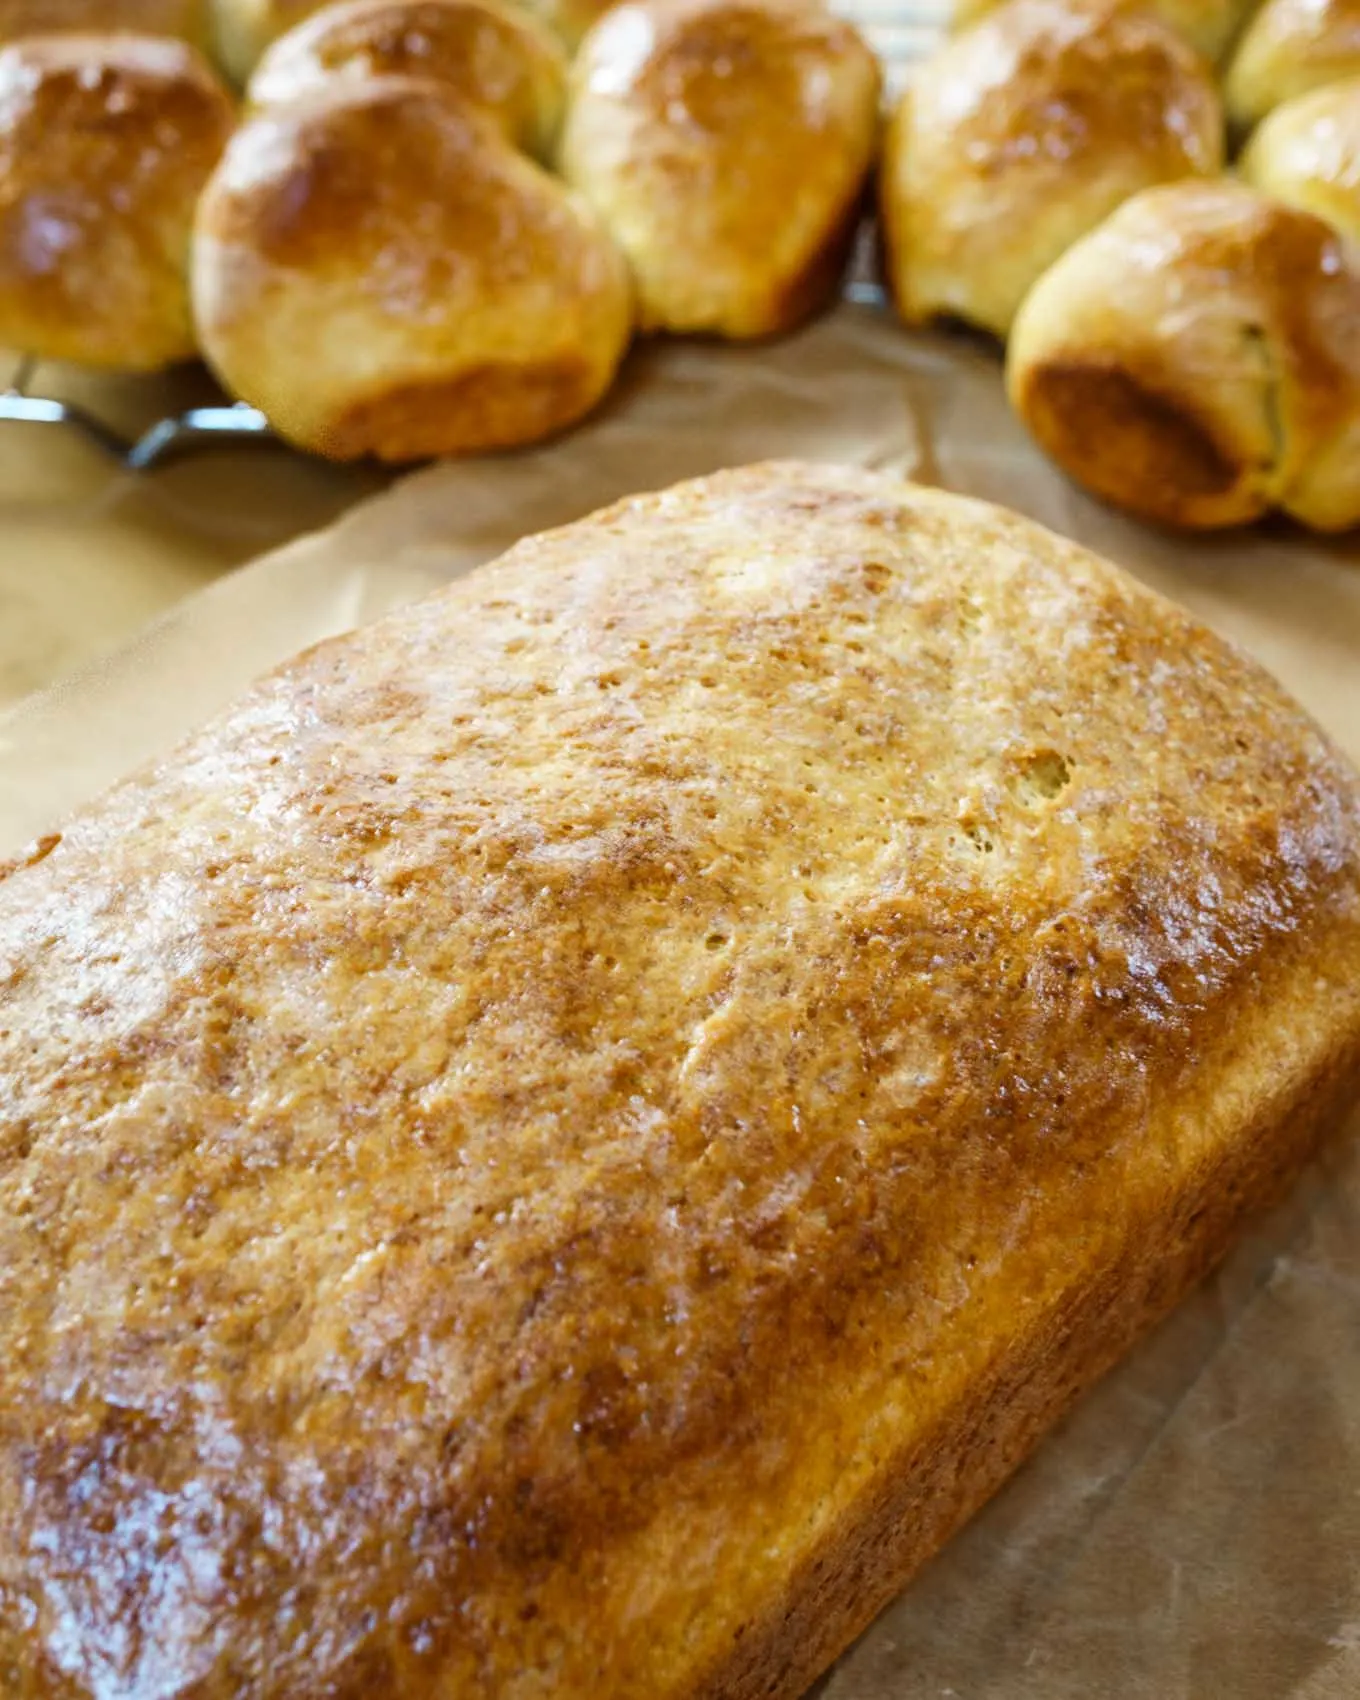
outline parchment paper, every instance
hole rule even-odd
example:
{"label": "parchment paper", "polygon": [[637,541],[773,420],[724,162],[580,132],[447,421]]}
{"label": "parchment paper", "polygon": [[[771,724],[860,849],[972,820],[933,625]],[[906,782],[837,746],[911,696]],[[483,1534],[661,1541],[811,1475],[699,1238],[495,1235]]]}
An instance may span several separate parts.
{"label": "parchment paper", "polygon": [[[71,429],[22,424],[0,421],[0,709],[130,638],[164,608],[238,565],[333,519],[384,483],[372,468],[337,468],[271,447],[220,448],[202,458],[180,458],[145,478],[128,473]],[[160,418],[224,399],[201,368],[188,367],[150,376],[111,375],[44,363],[28,376],[29,393],[79,403],[108,425],[135,437]],[[17,374],[13,357],[0,355],[0,390]]]}
{"label": "parchment paper", "polygon": [[[1360,1149],[1342,1141],[1211,1281],[1097,1391],[824,1681],[823,1700],[1356,1700],[1360,1695]],[[0,719],[0,852],[49,825],[91,792],[169,745],[262,670],[300,647],[462,572],[526,532],[573,518],[620,494],[748,459],[795,455],[897,468],[962,491],[1005,501],[1119,561],[1258,654],[1360,760],[1360,565],[1354,545],[1323,546],[1285,528],[1197,543],[1161,536],[1103,510],[1068,487],[1031,446],[1003,403],[996,355],[968,340],[911,339],[871,310],[846,309],[799,337],[762,351],[663,345],[640,351],[609,410],[573,436],[543,451],[422,471],[336,525],[213,585],[108,663]]]}

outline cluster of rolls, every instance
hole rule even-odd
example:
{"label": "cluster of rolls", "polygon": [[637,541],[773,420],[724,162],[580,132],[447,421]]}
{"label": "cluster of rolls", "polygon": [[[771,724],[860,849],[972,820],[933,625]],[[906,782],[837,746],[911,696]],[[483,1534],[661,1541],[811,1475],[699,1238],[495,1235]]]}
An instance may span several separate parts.
{"label": "cluster of rolls", "polygon": [[216,0],[211,10],[184,0],[0,0],[0,181],[0,345],[41,357],[145,371],[201,353],[231,393],[261,408],[284,438],[325,456],[399,461],[533,443],[578,420],[604,396],[637,329],[756,338],[791,328],[835,295],[861,208],[879,131],[880,69],[858,32],[810,0],[628,0],[605,13],[600,0],[543,0],[534,8],[496,0]]}
{"label": "cluster of rolls", "polygon": [[1197,0],[960,0],[959,28],[883,115],[880,68],[858,31],[811,0],[189,0],[0,0],[0,344],[55,358],[146,369],[201,352],[232,393],[259,406],[291,442],[334,458],[410,459],[527,444],[562,430],[601,400],[637,331],[758,339],[790,329],[836,295],[877,159],[883,259],[893,300],[907,324],[959,319],[1006,341],[1009,397],[1039,442],[1079,483],[1144,517],[1191,528],[1233,525],[1278,508],[1321,530],[1360,524],[1360,170],[1360,0]]}
{"label": "cluster of rolls", "polygon": [[[1253,15],[1237,0],[962,0],[956,35],[916,73],[890,122],[882,169],[885,246],[894,296],[906,322],[959,319],[1006,340],[1006,386],[1014,407],[1047,453],[1086,489],[1149,520],[1198,530],[1241,524],[1278,509],[1321,531],[1360,524],[1360,250],[1360,0],[1267,0]],[[1247,140],[1231,170],[1231,145]]]}

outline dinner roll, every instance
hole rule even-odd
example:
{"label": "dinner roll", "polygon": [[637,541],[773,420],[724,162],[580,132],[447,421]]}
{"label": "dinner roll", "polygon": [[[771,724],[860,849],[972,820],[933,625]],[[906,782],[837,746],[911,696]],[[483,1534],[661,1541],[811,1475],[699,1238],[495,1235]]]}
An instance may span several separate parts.
{"label": "dinner roll", "polygon": [[[1126,0],[1131,9],[1143,9],[1153,12],[1210,60],[1217,62],[1228,49],[1250,7],[1251,0]],[[956,0],[952,15],[952,25],[955,31],[965,28],[996,8],[999,0]]]}
{"label": "dinner roll", "polygon": [[1305,94],[1272,111],[1255,131],[1238,164],[1239,174],[1265,193],[1323,219],[1360,248],[1360,79],[1359,75]]}
{"label": "dinner roll", "polygon": [[0,0],[0,46],[36,34],[79,32],[121,32],[178,37],[205,49],[209,40],[207,0]]}
{"label": "dinner roll", "polygon": [[553,141],[565,93],[566,57],[555,38],[531,17],[497,0],[353,0],[327,8],[279,39],[267,51],[248,84],[248,99],[256,107],[291,100],[333,77],[363,79],[387,74],[432,78],[494,116],[515,144],[543,158]]}
{"label": "dinner roll", "polygon": [[909,324],[941,316],[958,317],[1004,337],[1029,286],[1064,250],[1139,189],[1189,175],[1215,173],[1223,163],[1223,129],[1219,102],[1205,61],[1177,35],[1152,15],[1096,6],[1075,9],[1061,0],[1011,0],[917,68],[890,121],[880,175],[886,264],[898,310]]}
{"label": "dinner roll", "polygon": [[70,34],[29,38],[0,51],[0,346],[45,358],[127,370],[152,370],[195,355],[186,272],[194,204],[230,134],[235,118],[229,96],[193,47],[171,38]]}
{"label": "dinner roll", "polygon": [[234,81],[243,86],[267,47],[286,32],[326,6],[330,0],[209,0],[215,50],[218,60]]}
{"label": "dinner roll", "polygon": [[640,323],[647,329],[749,338],[786,331],[831,296],[842,272],[875,146],[880,84],[876,60],[856,30],[816,6],[791,0],[630,0],[606,15],[587,36],[574,63],[560,159],[563,172],[597,207],[630,260],[638,289]]}
{"label": "dinner roll", "polygon": [[1229,65],[1224,84],[1225,101],[1230,122],[1239,132],[1251,127],[1275,107],[1325,84],[1360,73],[1360,0],[1266,0],[1244,31]]}
{"label": "dinner roll", "polygon": [[1012,402],[1044,448],[1073,478],[1106,499],[1146,518],[1184,527],[1213,528],[1248,521],[1277,506],[1318,530],[1339,530],[1360,522],[1360,279],[1337,236],[1319,219],[1272,202],[1246,185],[1225,179],[1159,188],[1137,196],[1059,260],[1030,293],[1017,318],[1008,354],[1007,383]]}
{"label": "dinner roll", "polygon": [[392,462],[525,443],[548,435],[583,415],[605,392],[630,337],[630,296],[625,262],[587,206],[510,145],[493,120],[430,80],[335,78],[289,104],[262,109],[237,132],[200,203],[194,246],[194,293],[201,347],[229,390],[263,410],[282,434],[300,446],[342,460],[371,454]]}

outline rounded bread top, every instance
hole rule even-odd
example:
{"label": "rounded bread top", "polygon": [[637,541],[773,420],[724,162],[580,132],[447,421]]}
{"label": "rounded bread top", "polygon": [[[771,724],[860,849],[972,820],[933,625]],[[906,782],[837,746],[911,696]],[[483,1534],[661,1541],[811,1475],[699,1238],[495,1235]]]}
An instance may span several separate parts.
{"label": "rounded bread top", "polygon": [[[1217,61],[1229,46],[1245,12],[1250,11],[1250,0],[1127,0],[1128,9],[1149,11],[1157,16],[1212,61]],[[956,0],[952,14],[952,26],[957,31],[966,28],[996,8],[999,0]]]}
{"label": "rounded bread top", "polygon": [[644,326],[740,336],[768,334],[797,322],[835,281],[877,140],[880,79],[877,61],[856,28],[815,5],[789,0],[629,0],[605,15],[584,41],[572,69],[572,91],[561,150],[561,169],[592,200],[629,256],[637,278]]}
{"label": "rounded bread top", "polygon": [[560,46],[532,16],[494,0],[351,0],[319,12],[276,41],[267,51],[247,85],[248,100],[257,107],[294,99],[332,78],[366,79],[391,75],[434,79],[503,122],[511,140],[541,157],[548,149],[560,118],[566,78],[566,58]]}
{"label": "rounded bread top", "polygon": [[192,356],[194,347],[186,281],[188,244],[195,203],[231,132],[236,117],[228,94],[193,47],[170,38],[72,33],[30,38],[0,51],[0,342],[42,357],[130,369],[149,369]]}
{"label": "rounded bread top", "polygon": [[[336,78],[295,101],[259,111],[238,131],[200,202],[195,234],[195,300],[202,345],[230,389],[264,409],[284,434],[308,447],[344,458],[370,452],[395,460],[529,439],[581,411],[601,393],[629,337],[630,299],[624,262],[587,207],[508,142],[490,118],[431,80]],[[499,384],[495,374],[515,374],[517,410],[483,393]]]}
{"label": "rounded bread top", "polygon": [[1323,219],[1360,247],[1360,75],[1302,95],[1271,112],[1254,133],[1237,166],[1242,176],[1264,193]]}
{"label": "rounded bread top", "polygon": [[1228,118],[1237,130],[1249,129],[1275,107],[1313,89],[1360,72],[1360,0],[1266,0],[1243,31],[1223,81]]}
{"label": "rounded bread top", "polygon": [[1010,0],[918,68],[891,122],[882,171],[889,259],[899,305],[910,320],[953,313],[1004,336],[1026,290],[1061,253],[1132,194],[1158,183],[1218,172],[1223,162],[1223,120],[1207,62],[1160,19],[1113,4],[1070,4],[1060,0]]}

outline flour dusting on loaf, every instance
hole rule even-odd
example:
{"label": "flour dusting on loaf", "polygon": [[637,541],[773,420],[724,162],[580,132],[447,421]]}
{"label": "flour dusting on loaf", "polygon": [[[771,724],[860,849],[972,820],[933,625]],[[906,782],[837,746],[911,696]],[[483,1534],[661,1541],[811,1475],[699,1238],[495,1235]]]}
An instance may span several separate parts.
{"label": "flour dusting on loaf", "polygon": [[1025,1454],[1057,1414],[1223,1250],[1242,1211],[1273,1193],[1355,1089],[1360,1062],[1360,802],[1355,779],[1320,733],[1256,666],[1103,562],[1006,512],[854,470],[774,465],[716,475],[532,540],[438,596],[306,653],[152,770],[121,786],[0,877],[0,1690],[18,1696],[664,1700],[796,1695]]}

